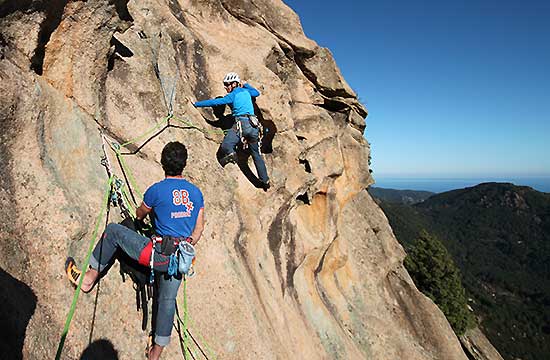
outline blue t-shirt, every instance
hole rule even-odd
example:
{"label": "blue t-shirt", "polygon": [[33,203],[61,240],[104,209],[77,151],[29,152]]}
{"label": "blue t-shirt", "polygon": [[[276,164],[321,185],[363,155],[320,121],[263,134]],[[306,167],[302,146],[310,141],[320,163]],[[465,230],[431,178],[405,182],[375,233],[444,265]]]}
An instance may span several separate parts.
{"label": "blue t-shirt", "polygon": [[199,107],[210,107],[222,105],[229,105],[232,110],[232,114],[234,117],[242,115],[254,115],[254,109],[252,101],[252,97],[256,97],[260,95],[259,91],[250,85],[245,83],[242,87],[237,87],[231,92],[224,96],[225,97],[195,102],[194,106]]}
{"label": "blue t-shirt", "polygon": [[203,195],[199,188],[183,178],[166,178],[148,188],[144,195],[143,202],[146,207],[153,210],[153,215],[155,226],[155,230],[158,235],[167,235],[177,237],[187,237],[191,235],[195,227],[199,211],[204,207]]}

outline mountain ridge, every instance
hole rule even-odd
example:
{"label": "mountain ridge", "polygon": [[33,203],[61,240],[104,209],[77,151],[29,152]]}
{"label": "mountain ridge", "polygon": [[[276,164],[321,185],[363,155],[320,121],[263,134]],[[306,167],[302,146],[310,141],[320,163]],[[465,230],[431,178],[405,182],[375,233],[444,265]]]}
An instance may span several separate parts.
{"label": "mountain ridge", "polygon": [[371,195],[375,198],[383,201],[400,203],[405,204],[414,204],[423,201],[436,193],[428,191],[420,190],[399,190],[395,189],[370,186],[368,190]]}
{"label": "mountain ridge", "polygon": [[[546,325],[550,315],[550,194],[539,192],[527,186],[518,186],[508,183],[483,183],[476,186],[437,194],[420,203],[410,206],[382,202],[381,206],[386,214],[397,237],[406,246],[411,243],[418,232],[423,229],[438,236],[449,250],[462,272],[465,287],[474,300],[472,304],[490,340],[506,358],[538,359],[550,355],[550,350],[547,346],[550,332]],[[529,334],[529,339],[524,338],[524,334]]]}

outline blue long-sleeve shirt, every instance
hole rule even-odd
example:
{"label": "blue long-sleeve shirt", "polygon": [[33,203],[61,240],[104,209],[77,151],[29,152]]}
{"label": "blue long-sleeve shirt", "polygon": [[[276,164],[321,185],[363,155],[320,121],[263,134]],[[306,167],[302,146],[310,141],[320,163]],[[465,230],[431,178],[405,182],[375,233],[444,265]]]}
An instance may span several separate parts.
{"label": "blue long-sleeve shirt", "polygon": [[234,117],[242,115],[254,115],[254,110],[252,101],[252,97],[256,97],[260,96],[260,92],[250,85],[245,83],[242,87],[237,87],[225,96],[220,98],[205,100],[196,102],[193,106],[200,107],[210,107],[222,105],[229,105],[232,110],[232,114]]}

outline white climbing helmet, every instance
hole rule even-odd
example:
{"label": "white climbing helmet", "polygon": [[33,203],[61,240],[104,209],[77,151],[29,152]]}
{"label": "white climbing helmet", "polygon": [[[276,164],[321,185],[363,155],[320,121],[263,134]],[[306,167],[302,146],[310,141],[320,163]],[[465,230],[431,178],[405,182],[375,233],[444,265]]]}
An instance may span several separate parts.
{"label": "white climbing helmet", "polygon": [[223,80],[223,83],[229,83],[236,82],[240,82],[240,79],[238,74],[234,72],[230,72],[226,74]]}

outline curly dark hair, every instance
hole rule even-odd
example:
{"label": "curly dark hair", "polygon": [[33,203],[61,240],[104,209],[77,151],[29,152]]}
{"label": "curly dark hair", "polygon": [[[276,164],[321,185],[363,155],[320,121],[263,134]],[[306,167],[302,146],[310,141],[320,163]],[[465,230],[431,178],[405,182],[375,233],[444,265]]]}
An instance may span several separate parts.
{"label": "curly dark hair", "polygon": [[174,142],[170,142],[166,144],[162,151],[161,159],[161,163],[164,170],[166,176],[177,176],[182,174],[184,168],[185,168],[188,156],[186,147],[181,143],[176,141]]}

